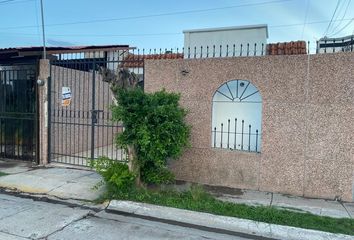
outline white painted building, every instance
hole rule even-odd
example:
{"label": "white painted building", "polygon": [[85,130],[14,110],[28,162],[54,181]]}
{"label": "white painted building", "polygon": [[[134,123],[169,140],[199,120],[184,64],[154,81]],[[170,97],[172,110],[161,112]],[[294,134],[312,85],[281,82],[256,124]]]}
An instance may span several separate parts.
{"label": "white painted building", "polygon": [[322,53],[341,52],[348,52],[353,51],[354,47],[354,35],[349,35],[349,36],[337,38],[330,38],[324,37],[326,38],[321,38],[317,43],[317,53]]}
{"label": "white painted building", "polygon": [[268,35],[268,28],[266,24],[255,25],[232,27],[212,28],[188,30],[183,31],[184,35],[184,58],[216,57],[237,56],[244,56],[265,55]]}

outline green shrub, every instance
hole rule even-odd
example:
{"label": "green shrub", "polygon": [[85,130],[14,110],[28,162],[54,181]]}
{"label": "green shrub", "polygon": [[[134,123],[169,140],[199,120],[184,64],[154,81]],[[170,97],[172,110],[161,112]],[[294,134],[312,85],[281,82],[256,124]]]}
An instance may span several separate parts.
{"label": "green shrub", "polygon": [[100,157],[99,159],[95,160],[91,160],[90,163],[91,168],[95,169],[103,178],[104,182],[111,187],[115,187],[122,190],[126,190],[131,188],[134,183],[135,178],[134,174],[130,172],[128,166],[124,163],[112,160],[106,157]]}
{"label": "green shrub", "polygon": [[185,147],[189,146],[190,127],[185,122],[186,111],[179,106],[180,95],[175,93],[169,93],[163,90],[155,93],[146,93],[138,87],[131,89],[118,89],[115,94],[118,104],[112,107],[113,120],[123,122],[125,130],[117,136],[116,141],[118,145],[127,149],[130,154],[130,161],[132,161],[132,168],[137,176],[145,183],[159,184],[164,183],[170,183],[173,179],[173,174],[166,168],[168,159],[175,159],[181,155]]}
{"label": "green shrub", "polygon": [[162,167],[158,169],[156,168],[154,169],[155,166],[151,166],[150,168],[146,166],[144,168],[141,176],[144,182],[150,184],[169,184],[174,182],[174,174],[165,167]]}

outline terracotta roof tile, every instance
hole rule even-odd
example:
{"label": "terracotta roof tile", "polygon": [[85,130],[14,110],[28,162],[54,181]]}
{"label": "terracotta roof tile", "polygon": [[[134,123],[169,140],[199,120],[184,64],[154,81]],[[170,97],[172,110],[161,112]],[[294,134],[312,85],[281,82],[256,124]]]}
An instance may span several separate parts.
{"label": "terracotta roof tile", "polygon": [[307,53],[306,46],[306,42],[304,41],[293,41],[291,42],[287,42],[277,43],[267,44],[267,55],[288,55],[305,54]]}
{"label": "terracotta roof tile", "polygon": [[183,54],[181,53],[165,53],[163,54],[148,54],[144,55],[130,54],[126,57],[125,58],[123,62],[122,60],[121,67],[129,68],[142,67],[144,66],[144,60],[147,59],[181,59],[183,58]]}

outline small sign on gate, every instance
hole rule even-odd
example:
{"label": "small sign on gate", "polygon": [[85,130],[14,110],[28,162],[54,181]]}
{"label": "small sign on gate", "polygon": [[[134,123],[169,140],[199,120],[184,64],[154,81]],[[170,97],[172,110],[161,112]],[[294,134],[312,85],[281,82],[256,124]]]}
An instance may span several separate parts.
{"label": "small sign on gate", "polygon": [[71,91],[70,87],[62,87],[62,106],[65,107],[69,106],[71,102]]}

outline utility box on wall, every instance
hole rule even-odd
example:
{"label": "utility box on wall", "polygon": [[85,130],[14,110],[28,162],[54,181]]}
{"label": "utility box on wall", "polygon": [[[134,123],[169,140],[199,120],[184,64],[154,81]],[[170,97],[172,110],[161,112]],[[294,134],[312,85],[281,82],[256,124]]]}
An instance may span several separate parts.
{"label": "utility box on wall", "polygon": [[259,56],[265,54],[268,35],[268,28],[266,24],[255,25],[232,27],[213,28],[188,30],[183,31],[184,35],[184,50],[185,58],[193,58],[193,56],[200,57],[213,57],[240,56],[255,55]]}

